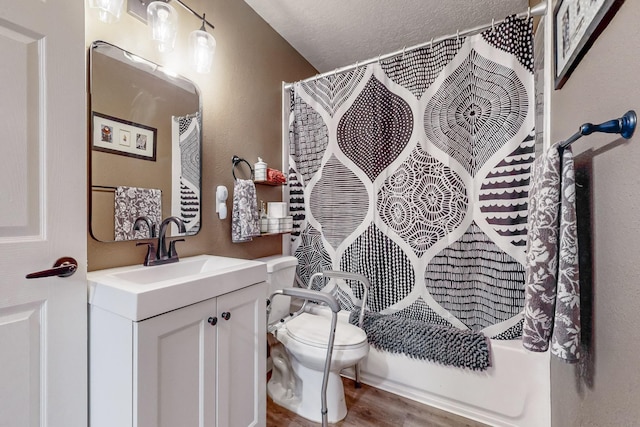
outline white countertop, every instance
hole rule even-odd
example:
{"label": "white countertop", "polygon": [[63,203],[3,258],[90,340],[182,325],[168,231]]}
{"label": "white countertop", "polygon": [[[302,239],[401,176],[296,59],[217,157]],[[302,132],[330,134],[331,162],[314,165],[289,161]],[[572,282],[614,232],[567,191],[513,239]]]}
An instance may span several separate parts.
{"label": "white countertop", "polygon": [[182,259],[176,263],[149,267],[138,265],[101,270],[88,273],[89,304],[117,314],[134,321],[138,321],[189,305],[225,294],[267,280],[267,264],[257,261],[207,255],[200,255]]}

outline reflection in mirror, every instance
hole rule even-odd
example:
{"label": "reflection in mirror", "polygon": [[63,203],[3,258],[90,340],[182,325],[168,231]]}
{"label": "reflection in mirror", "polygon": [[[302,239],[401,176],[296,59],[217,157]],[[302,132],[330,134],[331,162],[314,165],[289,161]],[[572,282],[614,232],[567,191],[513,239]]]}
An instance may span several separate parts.
{"label": "reflection in mirror", "polygon": [[[90,92],[91,105],[90,166],[91,175],[90,218],[92,236],[101,242],[152,238],[162,219],[173,215],[182,219],[186,227],[186,235],[196,234],[200,229],[201,195],[201,103],[199,91],[191,81],[166,71],[160,66],[105,42],[97,41],[91,45],[90,60],[91,71]],[[179,235],[174,227],[170,235]]]}

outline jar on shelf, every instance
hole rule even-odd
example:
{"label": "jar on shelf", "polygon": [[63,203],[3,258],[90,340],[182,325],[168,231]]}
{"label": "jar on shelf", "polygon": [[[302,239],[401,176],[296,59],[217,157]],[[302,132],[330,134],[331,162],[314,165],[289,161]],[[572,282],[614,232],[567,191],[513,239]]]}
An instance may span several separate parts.
{"label": "jar on shelf", "polygon": [[254,180],[257,181],[266,181],[267,179],[267,163],[263,161],[259,156],[257,160],[259,161],[254,164]]}

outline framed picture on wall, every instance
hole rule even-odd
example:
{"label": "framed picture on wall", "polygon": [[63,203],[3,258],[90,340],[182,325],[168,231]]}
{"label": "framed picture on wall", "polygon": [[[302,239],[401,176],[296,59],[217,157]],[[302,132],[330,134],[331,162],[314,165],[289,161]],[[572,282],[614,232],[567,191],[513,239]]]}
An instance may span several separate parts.
{"label": "framed picture on wall", "polygon": [[150,161],[156,161],[157,129],[152,127],[146,126],[96,112],[93,112],[92,123],[92,149],[113,154],[122,155]]}
{"label": "framed picture on wall", "polygon": [[554,25],[555,89],[561,89],[582,58],[619,9],[624,0],[559,0],[554,10]]}

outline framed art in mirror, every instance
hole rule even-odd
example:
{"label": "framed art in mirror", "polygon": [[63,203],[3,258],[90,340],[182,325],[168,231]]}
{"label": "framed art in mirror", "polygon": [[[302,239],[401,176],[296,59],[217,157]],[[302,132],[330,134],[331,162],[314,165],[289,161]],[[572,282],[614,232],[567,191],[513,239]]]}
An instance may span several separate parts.
{"label": "framed art in mirror", "polygon": [[156,161],[156,141],[157,129],[149,126],[142,125],[102,114],[94,111],[92,124],[93,132],[92,142],[94,150],[137,158],[143,160]]}

